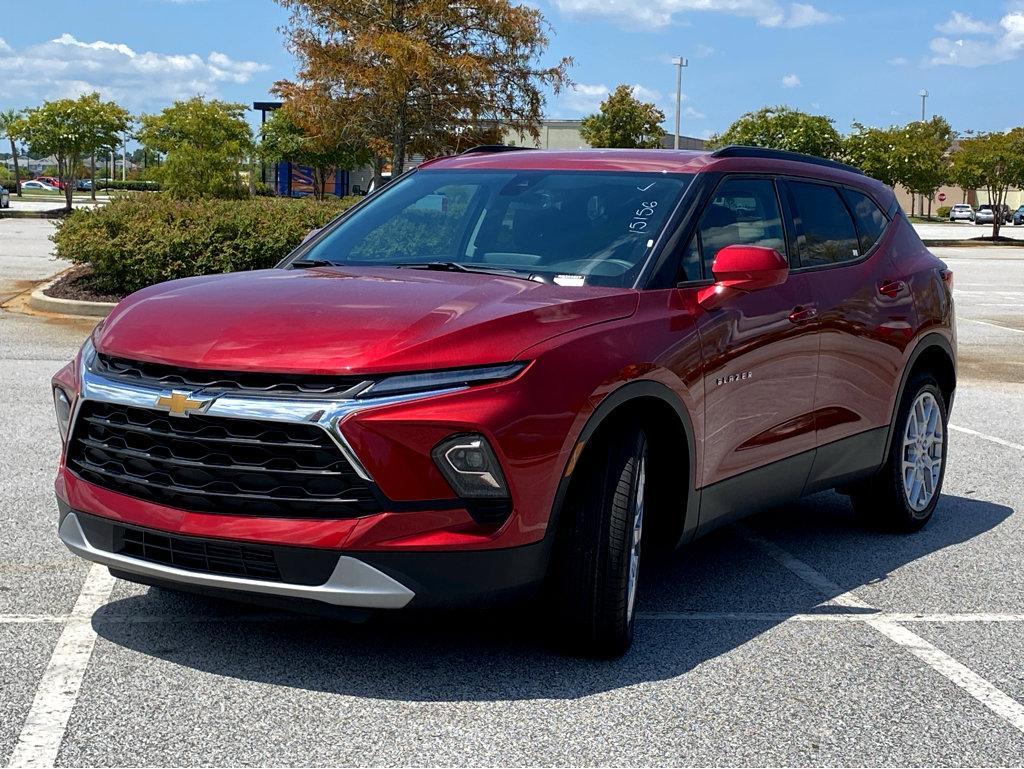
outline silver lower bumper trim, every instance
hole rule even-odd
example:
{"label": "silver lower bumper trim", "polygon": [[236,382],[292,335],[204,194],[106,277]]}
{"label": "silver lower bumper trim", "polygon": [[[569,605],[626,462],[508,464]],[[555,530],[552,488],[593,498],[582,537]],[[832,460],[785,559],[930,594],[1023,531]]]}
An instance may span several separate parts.
{"label": "silver lower bumper trim", "polygon": [[66,515],[59,529],[59,537],[72,552],[88,560],[127,572],[175,582],[208,587],[314,600],[333,605],[350,607],[396,609],[404,607],[415,596],[412,591],[383,572],[355,558],[342,555],[329,579],[324,584],[312,586],[201,573],[143,560],[98,549],[89,543],[76,515],[72,512]]}

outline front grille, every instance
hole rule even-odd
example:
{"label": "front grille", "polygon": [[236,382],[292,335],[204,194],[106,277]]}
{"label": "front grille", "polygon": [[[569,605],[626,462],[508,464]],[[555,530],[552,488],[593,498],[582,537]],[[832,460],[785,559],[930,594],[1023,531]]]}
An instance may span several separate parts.
{"label": "front grille", "polygon": [[115,532],[116,552],[149,562],[164,564],[191,571],[280,582],[282,580],[273,551],[268,548],[210,540],[161,534],[148,530],[117,526]]}
{"label": "front grille", "polygon": [[345,518],[379,512],[381,508],[371,484],[359,477],[333,440],[319,426],[195,415],[187,418],[170,417],[166,413],[88,400],[82,404],[67,455],[67,466],[85,480],[110,490],[180,509],[221,514],[286,517]]}
{"label": "front grille", "polygon": [[180,388],[190,390],[210,389],[249,395],[295,396],[344,398],[351,397],[372,381],[360,376],[297,375],[256,372],[231,372],[180,367],[140,361],[134,361],[98,353],[92,365],[92,370],[103,376],[132,384],[141,384],[163,389]]}

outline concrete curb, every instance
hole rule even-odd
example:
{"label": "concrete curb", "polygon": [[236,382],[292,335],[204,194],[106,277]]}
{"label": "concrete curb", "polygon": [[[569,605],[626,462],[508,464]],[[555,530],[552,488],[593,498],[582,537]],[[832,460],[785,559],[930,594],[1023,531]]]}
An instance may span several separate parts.
{"label": "concrete curb", "polygon": [[921,239],[926,247],[1020,247],[1024,246],[1024,239],[1009,239],[997,241],[988,241],[969,239],[965,240],[947,239]]}
{"label": "concrete curb", "polygon": [[63,273],[32,291],[29,298],[29,307],[38,311],[56,314],[103,318],[107,316],[117,303],[100,302],[77,300],[72,300],[47,296],[44,291],[56,283],[63,275]]}
{"label": "concrete curb", "polygon": [[31,210],[22,210],[0,209],[0,219],[6,218],[15,219],[62,219],[66,217],[67,213],[66,209],[60,208],[58,209],[52,209],[35,211]]}

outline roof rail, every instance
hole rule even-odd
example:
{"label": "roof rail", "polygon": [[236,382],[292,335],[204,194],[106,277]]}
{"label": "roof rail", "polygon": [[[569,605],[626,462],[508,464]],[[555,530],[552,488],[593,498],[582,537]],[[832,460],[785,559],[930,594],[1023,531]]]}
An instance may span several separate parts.
{"label": "roof rail", "polygon": [[711,156],[717,158],[728,158],[732,157],[749,158],[762,158],[806,163],[864,175],[861,169],[849,165],[819,157],[796,152],[742,145],[728,145],[712,152]]}
{"label": "roof rail", "polygon": [[527,150],[532,150],[532,147],[522,147],[500,144],[486,144],[472,147],[463,151],[458,154],[485,153],[496,153],[512,151]]}

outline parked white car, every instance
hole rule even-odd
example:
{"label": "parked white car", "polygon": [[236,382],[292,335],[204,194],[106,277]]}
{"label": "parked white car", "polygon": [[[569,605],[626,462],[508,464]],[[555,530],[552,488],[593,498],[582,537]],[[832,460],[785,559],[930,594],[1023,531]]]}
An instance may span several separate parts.
{"label": "parked white car", "polygon": [[10,193],[5,187],[0,187],[0,208],[10,208]]}
{"label": "parked white car", "polygon": [[37,180],[29,180],[21,183],[21,190],[37,190],[51,192],[60,192],[59,188]]}
{"label": "parked white car", "polygon": [[951,207],[949,215],[949,222],[960,221],[975,221],[975,212],[971,206],[967,204],[956,204]]}

